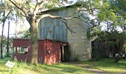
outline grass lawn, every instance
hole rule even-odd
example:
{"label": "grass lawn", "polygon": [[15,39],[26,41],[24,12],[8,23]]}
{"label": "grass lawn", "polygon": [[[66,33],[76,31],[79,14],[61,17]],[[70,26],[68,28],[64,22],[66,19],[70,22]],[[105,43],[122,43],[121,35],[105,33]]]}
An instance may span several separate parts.
{"label": "grass lawn", "polygon": [[98,68],[96,69],[102,70],[106,72],[113,73],[115,74],[116,72],[116,74],[121,73],[126,74],[126,59],[122,59],[117,63],[114,62],[114,59],[102,59],[98,61],[89,61],[83,62],[83,64],[87,64],[93,67],[94,68]]}
{"label": "grass lawn", "polygon": [[120,60],[119,63],[115,63],[114,60],[110,59],[102,59],[98,61],[93,61],[77,62],[78,63],[71,62],[67,63],[63,63],[52,65],[48,65],[40,64],[37,66],[33,65],[29,65],[25,63],[21,62],[14,62],[16,63],[15,65],[9,73],[9,68],[5,66],[5,64],[8,60],[12,60],[10,58],[6,58],[4,59],[0,59],[0,74],[96,74],[94,71],[94,73],[86,68],[87,66],[91,66],[88,68],[93,68],[98,69],[102,71],[105,71],[107,73],[112,74],[110,73],[116,74],[124,72],[126,73],[126,59],[124,60]]}
{"label": "grass lawn", "polygon": [[32,65],[28,65],[25,63],[20,63],[22,62],[18,63],[20,62],[14,62],[17,64],[12,68],[11,72],[9,72],[9,68],[5,66],[5,62],[6,63],[8,59],[9,59],[11,58],[7,58],[3,59],[0,59],[0,74],[84,74],[84,73],[88,74],[92,74],[92,72],[90,72],[83,68],[73,65],[66,63],[62,63],[53,65],[49,65],[39,64],[38,66]]}

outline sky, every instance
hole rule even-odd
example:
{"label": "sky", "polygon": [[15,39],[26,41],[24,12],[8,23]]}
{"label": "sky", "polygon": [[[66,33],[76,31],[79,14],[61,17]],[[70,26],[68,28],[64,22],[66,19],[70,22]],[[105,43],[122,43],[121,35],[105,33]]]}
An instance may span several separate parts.
{"label": "sky", "polygon": [[[14,21],[11,21],[10,24],[10,29],[9,33],[10,37],[14,37],[15,33],[15,31],[19,32],[20,31],[24,31],[28,30],[30,26],[29,25],[27,21],[26,20],[24,21],[20,21],[17,23],[17,27]],[[7,34],[8,30],[8,21],[6,21],[5,24],[4,31],[3,35],[6,36],[7,36],[8,32]],[[0,24],[0,35],[2,35],[2,32],[1,34],[2,30],[2,24]]]}

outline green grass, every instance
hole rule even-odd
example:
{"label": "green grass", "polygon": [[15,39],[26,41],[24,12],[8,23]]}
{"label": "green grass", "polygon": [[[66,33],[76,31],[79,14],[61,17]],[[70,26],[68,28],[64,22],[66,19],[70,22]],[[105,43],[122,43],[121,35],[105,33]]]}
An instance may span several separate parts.
{"label": "green grass", "polygon": [[11,71],[9,71],[9,68],[5,66],[5,64],[8,60],[12,60],[10,58],[6,58],[4,59],[0,59],[0,74],[97,74],[95,73],[94,73],[87,68],[85,67],[91,66],[88,68],[93,68],[101,70],[106,72],[107,73],[114,74],[123,73],[125,72],[126,74],[126,58],[125,60],[121,60],[117,63],[115,63],[113,59],[102,59],[98,61],[92,61],[78,62],[76,63],[72,62],[66,63],[62,63],[51,65],[39,64],[38,66],[32,65],[28,65],[27,63],[21,62],[15,62],[15,66],[13,67]]}
{"label": "green grass", "polygon": [[73,65],[67,63],[63,63],[52,65],[48,65],[40,64],[37,66],[33,65],[29,65],[23,62],[14,62],[16,63],[14,67],[13,67],[11,71],[9,71],[9,68],[5,66],[5,62],[6,64],[7,60],[10,60],[10,58],[6,58],[4,59],[0,59],[0,74],[81,74],[86,73],[87,74],[91,74],[93,73],[86,70],[86,69]]}
{"label": "green grass", "polygon": [[121,59],[118,63],[114,62],[114,59],[102,59],[98,61],[89,61],[83,62],[83,64],[87,64],[93,67],[93,68],[97,68],[97,69],[105,71],[111,73],[118,73],[116,74],[125,72],[126,74],[126,59]]}

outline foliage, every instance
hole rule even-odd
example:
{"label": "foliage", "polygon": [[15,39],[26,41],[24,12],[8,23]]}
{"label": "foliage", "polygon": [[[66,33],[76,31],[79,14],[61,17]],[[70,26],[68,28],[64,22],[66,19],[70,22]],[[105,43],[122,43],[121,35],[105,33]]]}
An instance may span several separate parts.
{"label": "foliage", "polygon": [[[26,31],[25,35],[24,33],[24,38],[30,38],[30,32],[28,31]],[[27,33],[27,34],[26,35],[26,33]]]}
{"label": "foliage", "polygon": [[[112,49],[109,48],[116,46],[114,45],[117,45],[117,48],[113,49],[118,49],[118,52],[121,52],[124,48],[124,44],[126,43],[124,43],[126,39],[126,35],[124,33],[120,33],[116,31],[117,26],[119,27],[123,27],[126,23],[125,21],[126,17],[125,19],[126,9],[126,4],[125,0],[88,0],[84,3],[83,7],[84,7],[88,10],[86,11],[90,11],[89,14],[89,15],[94,16],[96,17],[94,19],[90,19],[90,17],[88,17],[89,19],[88,21],[91,25],[90,29],[87,33],[88,38],[97,43],[98,43],[96,47],[96,45],[92,48],[95,49],[93,54],[94,54],[97,60],[98,57],[99,59],[101,55],[102,54],[103,54],[102,52],[106,53],[106,48],[109,51],[113,50]],[[104,23],[104,25],[108,25],[106,26],[107,30],[105,31],[101,31],[101,26],[102,28],[101,24]],[[111,39],[115,39],[117,41],[111,41]],[[103,46],[100,45],[104,44],[103,45]],[[107,47],[102,47],[105,46]],[[99,54],[100,52],[101,54]]]}
{"label": "foliage", "polygon": [[102,32],[98,34],[98,38],[97,39],[93,41],[94,45],[92,48],[94,49],[92,51],[93,55],[93,59],[96,60],[100,59],[100,57],[109,57],[109,53],[110,54],[114,57],[113,55],[116,53],[123,53],[121,52],[126,51],[125,48],[126,42],[125,44],[126,40],[126,34],[124,32],[120,33],[116,31],[112,32],[108,32],[106,31],[107,32]]}
{"label": "foliage", "polygon": [[[6,45],[6,42],[7,40],[5,36],[3,36],[3,47],[7,46]],[[0,38],[1,39],[1,35]],[[1,44],[1,41],[0,42]]]}
{"label": "foliage", "polygon": [[91,40],[92,41],[93,41],[98,37],[101,32],[100,28],[97,27],[99,26],[95,27],[91,27],[89,31],[87,33],[87,38]]}
{"label": "foliage", "polygon": [[[5,26],[6,20],[11,20],[9,19],[10,18],[10,15],[12,13],[13,7],[10,5],[11,4],[6,2],[6,0],[5,1],[1,0],[0,7],[1,10],[0,10],[0,15],[3,15],[0,17],[0,21],[2,23],[2,31],[1,31],[2,33],[1,34],[2,34],[2,36],[1,36],[1,58],[3,58],[3,49],[5,49],[3,48],[4,47],[3,44],[4,44],[3,34],[4,34],[4,26]],[[8,48],[8,43],[7,43],[7,52],[9,57],[9,48]],[[8,34],[9,34],[9,30],[8,30]],[[8,38],[9,38],[9,35],[8,35]],[[7,42],[9,42],[8,40]],[[8,29],[10,29],[8,28]],[[9,40],[9,39],[8,39]]]}
{"label": "foliage", "polygon": [[23,38],[30,38],[30,29],[29,29],[24,33]]}
{"label": "foliage", "polygon": [[[94,16],[96,17],[94,19],[90,19],[90,17],[88,17],[89,19],[90,24],[91,22],[91,31],[89,32],[92,32],[94,28],[96,28],[100,30],[102,26],[101,27],[101,23],[104,23],[104,25],[107,25],[107,31],[115,31],[117,26],[122,27],[126,24],[126,15],[125,17],[126,13],[126,4],[125,0],[86,0],[88,1],[84,2],[82,7],[84,7],[88,10],[86,11],[92,11],[92,13],[89,13],[89,15]],[[95,34],[98,32],[93,33]],[[93,24],[92,22],[93,20]]]}
{"label": "foliage", "polygon": [[[7,52],[6,47],[7,39],[4,35],[3,38],[3,54],[5,55],[2,55],[6,57],[7,56]],[[13,50],[12,44],[13,38],[10,38],[9,41],[9,47],[10,51],[9,54],[12,54],[13,52],[12,48]],[[1,35],[0,38],[1,39]],[[0,42],[1,44],[1,41]]]}

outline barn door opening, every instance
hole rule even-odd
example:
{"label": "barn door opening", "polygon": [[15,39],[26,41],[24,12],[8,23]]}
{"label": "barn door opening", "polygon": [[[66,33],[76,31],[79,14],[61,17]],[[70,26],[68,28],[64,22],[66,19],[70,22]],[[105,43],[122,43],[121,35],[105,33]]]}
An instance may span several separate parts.
{"label": "barn door opening", "polygon": [[70,51],[68,46],[61,46],[61,62],[68,62],[69,60],[70,55]]}

